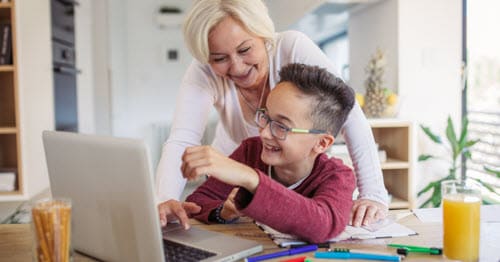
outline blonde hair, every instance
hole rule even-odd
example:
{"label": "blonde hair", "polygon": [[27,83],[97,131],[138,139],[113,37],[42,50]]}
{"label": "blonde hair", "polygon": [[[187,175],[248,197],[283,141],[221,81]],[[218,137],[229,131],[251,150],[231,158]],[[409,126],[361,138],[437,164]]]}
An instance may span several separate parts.
{"label": "blonde hair", "polygon": [[197,0],[193,7],[188,14],[183,26],[184,37],[186,45],[194,58],[203,63],[208,63],[209,59],[209,50],[208,39],[210,31],[225,18],[229,16],[238,21],[247,31],[256,36],[264,39],[268,50],[274,49],[274,35],[275,31],[273,22],[269,16],[267,6],[260,0]]}

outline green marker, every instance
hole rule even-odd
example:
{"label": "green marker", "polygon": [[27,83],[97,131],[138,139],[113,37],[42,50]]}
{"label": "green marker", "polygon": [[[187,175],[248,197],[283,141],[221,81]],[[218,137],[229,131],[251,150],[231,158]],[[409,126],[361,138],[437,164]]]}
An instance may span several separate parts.
{"label": "green marker", "polygon": [[392,247],[397,248],[397,253],[401,255],[407,255],[408,252],[425,253],[435,255],[442,255],[442,248],[437,248],[433,247],[427,248],[429,247],[423,247],[406,245],[396,244],[388,244],[389,247]]}

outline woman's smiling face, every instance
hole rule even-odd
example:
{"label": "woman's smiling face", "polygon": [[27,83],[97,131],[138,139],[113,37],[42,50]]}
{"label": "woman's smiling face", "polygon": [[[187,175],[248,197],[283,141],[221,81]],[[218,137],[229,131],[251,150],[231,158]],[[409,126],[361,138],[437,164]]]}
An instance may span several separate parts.
{"label": "woman's smiling face", "polygon": [[208,42],[210,52],[209,59],[209,63],[214,72],[218,75],[229,79],[233,81],[235,85],[241,88],[256,88],[267,81],[269,67],[265,42],[262,38],[252,35],[236,20],[230,17],[226,17],[210,31]]}

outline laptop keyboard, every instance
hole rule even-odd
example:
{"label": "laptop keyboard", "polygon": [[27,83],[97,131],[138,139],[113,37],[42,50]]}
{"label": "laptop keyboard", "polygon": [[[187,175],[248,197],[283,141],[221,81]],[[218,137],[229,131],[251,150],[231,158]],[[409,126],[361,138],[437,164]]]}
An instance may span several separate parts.
{"label": "laptop keyboard", "polygon": [[173,262],[182,262],[197,261],[205,259],[217,255],[213,253],[175,242],[164,239],[164,243],[165,259],[168,262],[172,261]]}

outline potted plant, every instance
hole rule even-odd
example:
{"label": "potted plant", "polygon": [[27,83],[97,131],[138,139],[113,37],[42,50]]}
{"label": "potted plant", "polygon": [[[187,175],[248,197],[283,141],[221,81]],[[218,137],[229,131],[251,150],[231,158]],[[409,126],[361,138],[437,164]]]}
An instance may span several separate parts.
{"label": "potted plant", "polygon": [[[435,143],[443,146],[450,153],[448,161],[449,161],[450,165],[447,176],[431,182],[418,192],[417,196],[419,197],[428,191],[433,190],[431,196],[423,202],[420,208],[428,206],[438,207],[441,203],[441,182],[445,180],[454,179],[459,179],[464,180],[467,178],[463,172],[461,176],[457,177],[456,173],[459,169],[461,163],[458,158],[462,155],[467,159],[471,159],[471,155],[470,148],[477,143],[480,139],[470,140],[468,138],[468,118],[463,119],[459,137],[456,135],[453,122],[450,117],[448,117],[446,131],[445,130],[447,141],[449,143],[444,143],[443,139],[430,130],[430,128],[420,124],[420,126],[424,133]],[[469,179],[476,181],[479,185],[496,194],[498,194],[491,185],[478,179],[469,177]],[[425,161],[433,159],[441,159],[443,158],[428,154],[423,154],[418,157],[418,161]],[[500,174],[496,171],[489,168],[485,167],[486,170],[500,177]]]}
{"label": "potted plant", "polygon": [[0,224],[18,224],[25,223],[29,222],[29,211],[26,207],[25,204],[27,203],[23,202],[17,207],[15,211],[0,222]]}

